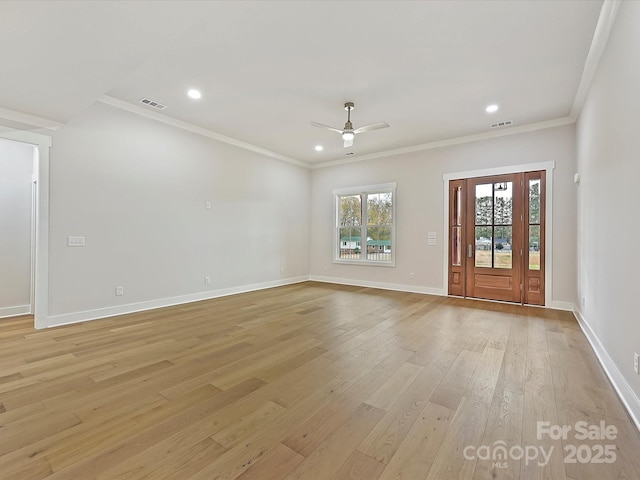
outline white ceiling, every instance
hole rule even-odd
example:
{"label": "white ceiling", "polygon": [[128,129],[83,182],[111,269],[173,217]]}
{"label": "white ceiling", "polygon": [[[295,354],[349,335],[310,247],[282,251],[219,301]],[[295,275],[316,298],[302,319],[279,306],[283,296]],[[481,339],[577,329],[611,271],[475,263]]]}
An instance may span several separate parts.
{"label": "white ceiling", "polygon": [[[309,164],[344,159],[347,151],[359,156],[490,131],[489,124],[510,119],[515,127],[569,116],[577,92],[603,1],[335,1],[194,1],[146,1],[70,2],[2,1],[0,9],[0,108],[66,123],[104,95],[137,105],[143,95],[169,106],[161,114]],[[339,134],[311,127],[312,120],[341,128],[346,120],[343,102],[354,101],[353,126],[385,121],[392,127],[356,136],[353,148],[343,149]],[[204,97],[196,102],[185,95],[188,87],[200,88]],[[500,104],[500,111],[490,115],[483,111],[490,102]],[[325,146],[322,153],[313,151],[316,144]]]}

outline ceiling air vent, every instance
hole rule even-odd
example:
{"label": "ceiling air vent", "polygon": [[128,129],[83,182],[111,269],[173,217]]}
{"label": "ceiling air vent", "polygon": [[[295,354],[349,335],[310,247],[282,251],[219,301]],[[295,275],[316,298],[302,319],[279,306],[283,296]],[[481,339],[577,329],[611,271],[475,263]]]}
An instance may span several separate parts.
{"label": "ceiling air vent", "polygon": [[139,102],[150,107],[160,110],[167,108],[167,106],[160,103],[152,100],[145,97],[144,97],[139,100]]}
{"label": "ceiling air vent", "polygon": [[491,128],[499,128],[509,126],[511,126],[513,122],[511,121],[504,121],[502,122],[498,122],[490,125]]}

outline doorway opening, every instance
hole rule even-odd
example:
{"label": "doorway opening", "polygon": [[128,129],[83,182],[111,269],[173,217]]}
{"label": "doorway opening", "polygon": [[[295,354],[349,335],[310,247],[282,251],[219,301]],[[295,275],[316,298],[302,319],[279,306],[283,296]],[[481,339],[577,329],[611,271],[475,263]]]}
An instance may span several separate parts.
{"label": "doorway opening", "polygon": [[[20,220],[10,220],[7,224],[5,239],[8,243],[21,244],[12,267],[20,270],[22,277],[19,289],[11,293],[11,298],[2,300],[13,305],[0,305],[0,317],[4,317],[30,313],[34,315],[34,328],[44,328],[48,326],[48,261],[49,187],[49,152],[51,145],[51,137],[29,131],[0,127],[0,141],[31,153],[31,177],[26,179],[20,194],[21,209],[24,213],[26,203],[26,212]],[[9,210],[17,206],[17,197],[11,197],[9,204]],[[5,285],[7,278],[0,278],[0,284]],[[29,233],[24,233],[26,228]]]}
{"label": "doorway opening", "polygon": [[449,295],[536,305],[545,305],[545,244],[546,174],[544,170],[526,172],[449,180],[449,217],[448,291]]}
{"label": "doorway opening", "polygon": [[0,233],[0,314],[0,318],[34,313],[34,291],[35,264],[34,260],[35,250],[35,203],[34,174],[37,157],[35,149],[32,145],[0,139]]}

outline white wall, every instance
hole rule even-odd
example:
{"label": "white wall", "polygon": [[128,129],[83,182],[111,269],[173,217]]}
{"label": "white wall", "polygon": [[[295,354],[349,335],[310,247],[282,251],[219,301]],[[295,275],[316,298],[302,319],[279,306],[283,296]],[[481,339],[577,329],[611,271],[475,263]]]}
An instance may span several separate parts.
{"label": "white wall", "polygon": [[[134,309],[165,304],[167,300],[186,301],[250,287],[281,283],[296,277],[308,275],[308,203],[310,183],[309,170],[256,154],[102,104],[96,104],[54,134],[50,173],[50,325],[97,317]],[[86,236],[86,247],[67,247],[67,236]],[[124,286],[125,296],[115,296],[115,286]],[[212,277],[212,285],[205,285],[204,276]],[[205,202],[211,202],[211,209],[205,209]]]}
{"label": "white wall", "polygon": [[577,124],[577,167],[581,177],[578,193],[579,221],[578,266],[579,313],[604,352],[600,352],[609,371],[620,388],[638,422],[640,418],[640,377],[633,372],[633,352],[640,352],[640,317],[638,313],[638,280],[633,277],[640,269],[640,228],[638,210],[638,181],[640,177],[640,93],[640,65],[638,53],[640,42],[640,2],[622,2],[607,45]]}
{"label": "white wall", "polygon": [[[553,206],[553,301],[575,303],[575,205],[576,197],[573,175],[575,168],[574,125],[564,126],[436,149],[313,170],[311,196],[311,275],[360,283],[377,282],[416,291],[446,293],[443,275],[443,262],[447,253],[442,241],[444,232],[443,174],[515,165],[553,161],[556,165],[553,182],[555,202]],[[356,266],[332,263],[333,213],[332,192],[333,188],[383,183],[397,181],[396,267]],[[438,246],[427,246],[427,235],[429,231],[437,232]]]}
{"label": "white wall", "polygon": [[34,148],[29,145],[0,139],[0,317],[30,312],[31,276],[31,255],[32,179],[34,160]]}

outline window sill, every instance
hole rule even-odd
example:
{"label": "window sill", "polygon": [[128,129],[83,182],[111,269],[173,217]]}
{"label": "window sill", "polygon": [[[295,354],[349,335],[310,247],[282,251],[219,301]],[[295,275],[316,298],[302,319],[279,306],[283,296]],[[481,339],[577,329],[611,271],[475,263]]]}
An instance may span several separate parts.
{"label": "window sill", "polygon": [[375,261],[368,261],[348,260],[334,259],[333,262],[335,264],[349,265],[366,266],[392,267],[395,267],[395,259],[389,262]]}

